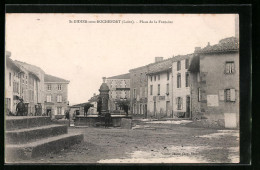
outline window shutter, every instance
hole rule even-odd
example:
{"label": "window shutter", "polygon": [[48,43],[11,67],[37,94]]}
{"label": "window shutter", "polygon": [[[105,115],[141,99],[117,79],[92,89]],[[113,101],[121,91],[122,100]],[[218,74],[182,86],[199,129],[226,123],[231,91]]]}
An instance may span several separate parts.
{"label": "window shutter", "polygon": [[178,98],[174,98],[176,99],[176,104],[175,102],[176,106],[176,109],[178,109]]}
{"label": "window shutter", "polygon": [[230,101],[235,101],[236,100],[235,89],[230,89]]}
{"label": "window shutter", "polygon": [[180,98],[181,110],[183,109],[183,98]]}

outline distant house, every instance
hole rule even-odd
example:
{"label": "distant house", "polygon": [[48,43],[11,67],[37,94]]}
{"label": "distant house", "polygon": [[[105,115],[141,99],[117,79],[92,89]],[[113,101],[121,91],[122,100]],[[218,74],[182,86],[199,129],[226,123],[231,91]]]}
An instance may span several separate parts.
{"label": "distant house", "polygon": [[66,110],[68,109],[68,87],[69,81],[61,78],[46,74],[44,76],[45,96],[45,111],[48,116],[51,112],[52,115],[64,115]]}
{"label": "distant house", "polygon": [[191,63],[189,69],[191,76],[191,80],[192,84],[191,89],[193,118],[196,119],[206,118],[209,123],[227,127],[238,127],[239,123],[239,44],[238,39],[234,37],[230,37],[219,41],[219,43],[215,45],[209,45],[202,49],[198,48],[195,51],[194,57],[192,58]]}
{"label": "distant house", "polygon": [[109,77],[106,79],[106,83],[108,86],[110,91],[109,92],[109,109],[111,112],[123,110],[123,109],[118,106],[117,101],[124,100],[129,100],[130,98],[130,75],[128,72],[127,74],[117,75],[118,76]]}
{"label": "distant house", "polygon": [[90,107],[87,114],[98,114],[97,109],[97,104],[99,95],[97,95],[94,93],[92,97],[90,97],[92,98],[88,100],[89,102],[88,103],[93,105],[93,107]]}

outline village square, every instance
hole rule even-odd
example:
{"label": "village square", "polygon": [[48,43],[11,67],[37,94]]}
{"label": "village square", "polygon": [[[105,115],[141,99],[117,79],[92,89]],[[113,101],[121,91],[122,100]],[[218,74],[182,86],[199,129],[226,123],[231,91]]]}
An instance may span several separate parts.
{"label": "village square", "polygon": [[[77,91],[89,88],[91,84],[86,84],[77,88],[71,89],[70,84],[74,82],[56,74],[52,75],[45,72],[44,68],[24,61],[13,59],[14,54],[6,49],[5,56],[6,65],[5,70],[5,159],[6,163],[89,163],[93,164],[120,163],[239,163],[240,158],[239,147],[239,64],[239,32],[236,28],[235,35],[220,39],[216,44],[209,43],[205,46],[195,47],[192,53],[174,56],[167,58],[160,56],[152,56],[154,61],[138,67],[134,67],[125,72],[111,76],[103,75],[98,77],[101,83],[95,86],[92,97],[84,98],[84,102],[72,103],[68,99],[72,96],[76,98],[76,94],[68,95],[70,90]],[[66,68],[63,75],[67,74]],[[238,24],[237,17],[235,23]]]}

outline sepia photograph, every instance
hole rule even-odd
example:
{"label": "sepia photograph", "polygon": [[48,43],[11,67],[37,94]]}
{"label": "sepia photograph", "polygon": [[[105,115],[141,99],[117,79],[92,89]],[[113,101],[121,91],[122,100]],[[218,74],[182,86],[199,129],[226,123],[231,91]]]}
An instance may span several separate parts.
{"label": "sepia photograph", "polygon": [[222,14],[171,14],[89,13],[6,13],[5,32],[5,137],[5,164],[12,164],[132,164],[142,164],[215,163],[219,164],[228,163],[236,164],[240,163],[240,92],[239,14],[234,13]]}

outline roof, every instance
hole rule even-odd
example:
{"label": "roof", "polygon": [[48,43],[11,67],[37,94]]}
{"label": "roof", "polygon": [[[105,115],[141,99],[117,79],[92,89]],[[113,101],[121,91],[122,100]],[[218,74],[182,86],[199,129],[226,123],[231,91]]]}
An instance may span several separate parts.
{"label": "roof", "polygon": [[117,75],[117,76],[108,77],[107,79],[130,79],[130,73],[126,73],[126,74]]}
{"label": "roof", "polygon": [[28,64],[28,63],[16,60],[14,62],[17,64],[24,66],[28,66],[26,68],[33,72],[39,74],[37,72],[39,71],[44,72],[40,67],[30,64]]}
{"label": "roof", "polygon": [[189,54],[187,55],[180,55],[170,58],[157,62],[149,64],[148,67],[149,65],[149,70],[147,74],[149,75],[158,73],[163,72],[171,71],[173,61],[174,62],[175,62],[186,59],[187,58],[189,58],[193,55]]}
{"label": "roof", "polygon": [[72,105],[72,107],[83,107],[87,104],[89,104],[89,102],[84,102],[86,103],[75,104],[77,105]]}
{"label": "roof", "polygon": [[239,49],[239,42],[237,38],[233,37],[228,37],[230,38],[227,38],[220,40],[218,44],[214,45],[212,45],[212,46],[208,44],[208,46],[204,47],[206,48],[196,50],[195,53],[202,54],[214,53],[229,52],[235,52],[233,51],[237,52]]}
{"label": "roof", "polygon": [[98,99],[99,95],[96,95],[92,97],[87,101],[91,102],[95,102],[99,100]]}
{"label": "roof", "polygon": [[47,74],[45,74],[44,77],[44,82],[53,82],[62,83],[60,82],[65,83],[69,83],[69,81],[61,78],[57,77]]}
{"label": "roof", "polygon": [[21,67],[17,67],[19,66],[10,58],[10,55],[6,54],[6,66],[11,68],[17,71],[23,71],[19,68]]}

